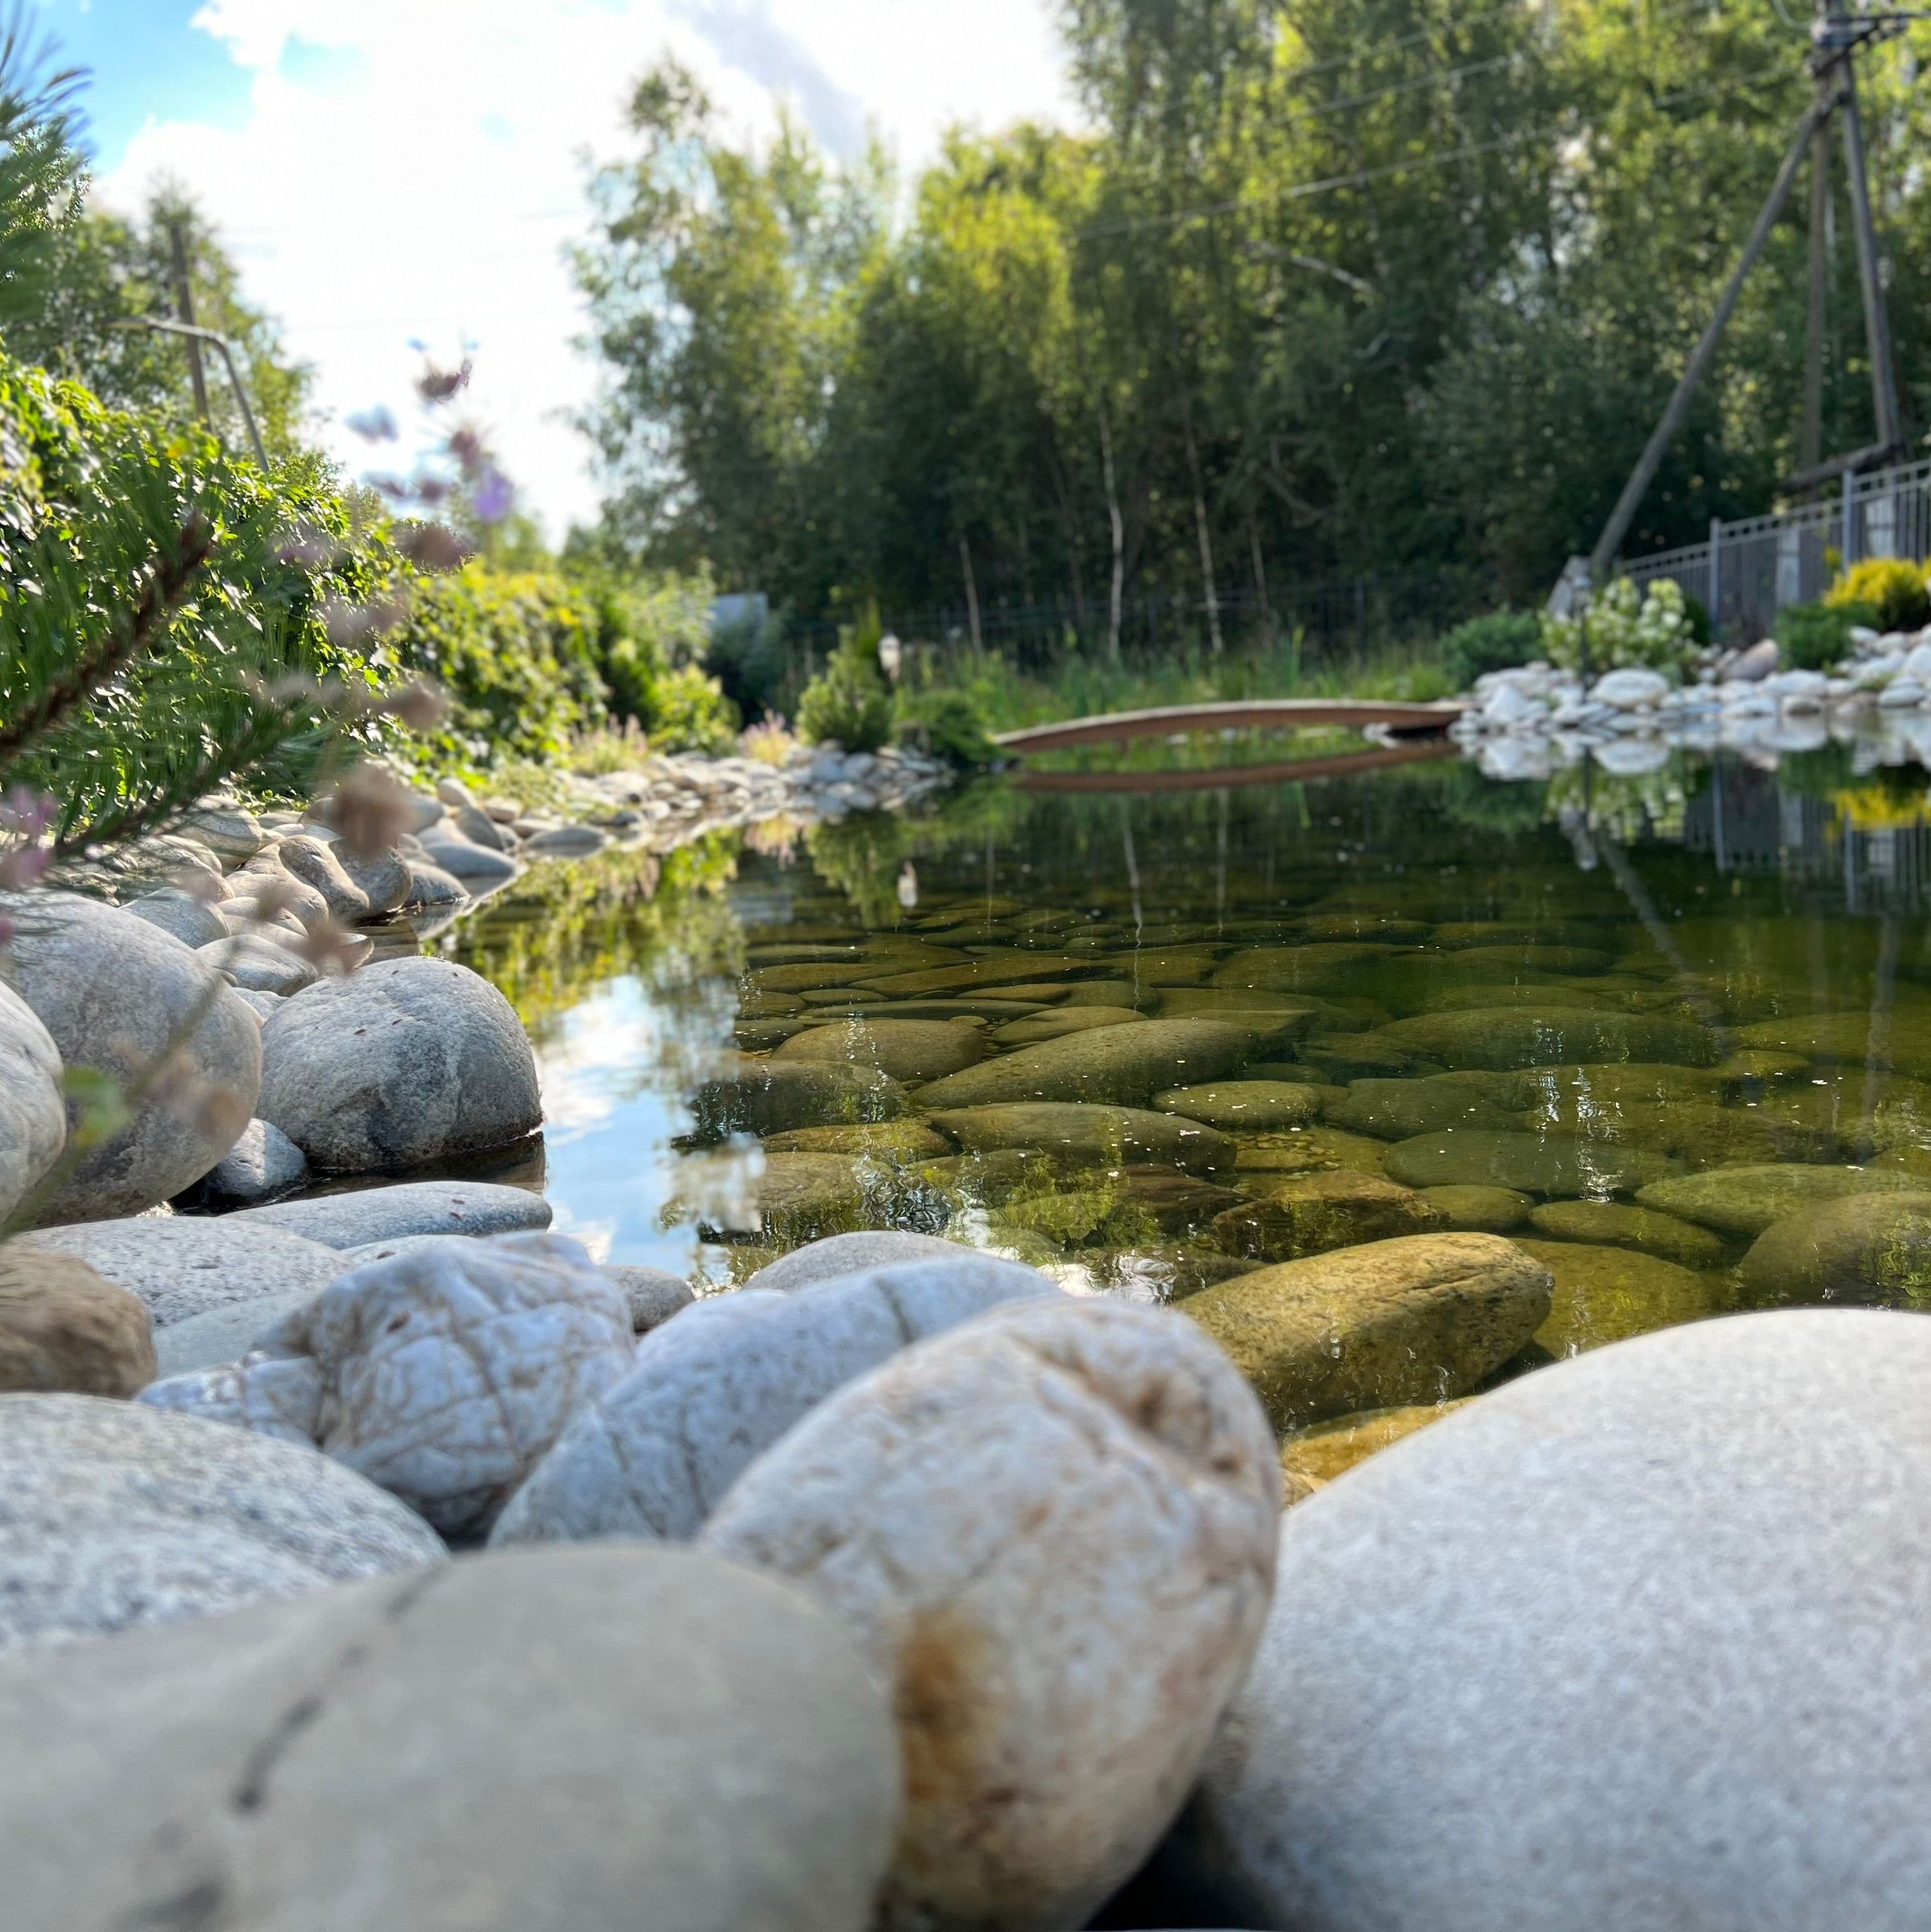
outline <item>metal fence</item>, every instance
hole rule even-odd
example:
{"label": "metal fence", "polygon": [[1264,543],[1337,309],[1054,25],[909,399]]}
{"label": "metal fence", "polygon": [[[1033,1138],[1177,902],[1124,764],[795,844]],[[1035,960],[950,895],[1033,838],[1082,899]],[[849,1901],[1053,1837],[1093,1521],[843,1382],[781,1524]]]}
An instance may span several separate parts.
{"label": "metal fence", "polygon": [[1866,558],[1897,556],[1917,560],[1931,554],[1931,460],[1845,478],[1842,488],[1829,497],[1762,516],[1727,522],[1713,519],[1709,541],[1625,562],[1623,572],[1640,585],[1671,578],[1709,610],[1713,634],[1728,642],[1747,644],[1767,633],[1779,609],[1821,598],[1838,569]]}

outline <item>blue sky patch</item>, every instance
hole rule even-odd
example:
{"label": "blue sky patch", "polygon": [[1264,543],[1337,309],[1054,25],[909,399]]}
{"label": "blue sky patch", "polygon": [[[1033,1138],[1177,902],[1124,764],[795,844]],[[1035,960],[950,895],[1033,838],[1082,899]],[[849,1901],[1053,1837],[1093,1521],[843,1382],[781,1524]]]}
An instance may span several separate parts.
{"label": "blue sky patch", "polygon": [[117,166],[130,141],[152,120],[191,120],[231,130],[248,124],[251,78],[215,38],[189,25],[202,0],[41,0],[33,10],[59,46],[60,64],[86,66],[93,76],[81,101],[89,126],[89,145],[100,172]]}

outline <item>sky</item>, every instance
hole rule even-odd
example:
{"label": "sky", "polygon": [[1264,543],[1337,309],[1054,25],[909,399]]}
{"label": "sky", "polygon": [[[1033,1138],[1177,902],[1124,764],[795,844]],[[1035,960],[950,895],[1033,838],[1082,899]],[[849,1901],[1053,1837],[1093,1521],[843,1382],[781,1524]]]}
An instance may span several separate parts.
{"label": "sky", "polygon": [[347,418],[386,404],[410,433],[419,420],[410,388],[425,345],[445,364],[474,349],[471,410],[490,430],[503,464],[553,538],[593,514],[597,496],[586,443],[566,419],[595,393],[595,367],[572,346],[584,323],[563,250],[584,229],[584,158],[621,152],[620,108],[629,81],[667,49],[701,74],[737,134],[761,135],[786,100],[831,151],[851,154],[875,128],[909,172],[932,156],[948,124],[997,128],[1025,116],[1068,122],[1074,114],[1045,0],[34,0],[65,58],[93,70],[86,104],[99,197],[133,211],[161,177],[185,186],[215,224],[242,270],[248,297],[279,318],[290,351],[316,368],[320,438],[353,472],[406,466],[407,450],[372,450],[346,428]]}

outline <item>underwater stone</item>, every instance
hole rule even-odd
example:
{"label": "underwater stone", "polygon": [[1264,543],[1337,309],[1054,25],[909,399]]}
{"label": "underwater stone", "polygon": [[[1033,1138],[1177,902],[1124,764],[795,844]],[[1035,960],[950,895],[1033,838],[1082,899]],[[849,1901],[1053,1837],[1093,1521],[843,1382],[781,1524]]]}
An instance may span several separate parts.
{"label": "underwater stone", "polygon": [[1867,1193],[1804,1208],[1774,1222],[1757,1238],[1739,1268],[1740,1278],[1748,1292],[1761,1300],[1889,1305],[1917,1310],[1931,1309],[1931,1184],[1920,1180],[1917,1193]]}
{"label": "underwater stone", "polygon": [[1859,1194],[1923,1192],[1923,1180],[1908,1173],[1874,1168],[1783,1163],[1719,1168],[1651,1184],[1637,1192],[1637,1202],[1731,1236],[1755,1237],[1776,1222],[1812,1206]]}
{"label": "underwater stone", "polygon": [[1261,1054],[1256,1035],[1245,1027],[1218,1021],[1155,1019],[1130,1026],[1106,1028],[1014,1052],[932,1084],[920,1095],[922,1103],[934,1108],[956,1108],[1034,1101],[1095,1102],[1142,1106],[1155,1091],[1190,1082],[1220,1079]]}
{"label": "underwater stone", "polygon": [[1190,1298],[1182,1307],[1222,1345],[1257,1391],[1278,1429],[1293,1428],[1354,1409],[1438,1400],[1467,1393],[1526,1346],[1548,1313],[1550,1271],[1511,1242],[1492,1235],[1446,1233],[1384,1240],[1257,1270]]}
{"label": "underwater stone", "polygon": [[1554,1133],[1456,1128],[1399,1142],[1386,1150],[1387,1172],[1392,1178],[1416,1189],[1457,1184],[1496,1186],[1534,1195],[1566,1196],[1636,1190],[1674,1173],[1677,1164],[1664,1156],[1638,1149]]}
{"label": "underwater stone", "polygon": [[1554,1283],[1549,1316],[1535,1334],[1536,1343],[1557,1357],[1573,1354],[1659,1328],[1731,1312],[1736,1302],[1728,1276],[1713,1271],[1695,1272],[1677,1263],[1630,1249],[1518,1236],[1517,1244],[1550,1269]]}
{"label": "underwater stone", "polygon": [[1260,1131],[1307,1125],[1322,1116],[1323,1096],[1320,1088],[1269,1080],[1249,1079],[1218,1082],[1173,1089],[1155,1095],[1152,1104],[1156,1110],[1180,1114],[1230,1132]]}
{"label": "underwater stone", "polygon": [[987,1153],[1006,1150],[1040,1150],[1068,1166],[1122,1166],[1147,1162],[1165,1162],[1197,1174],[1218,1172],[1233,1166],[1236,1144],[1223,1133],[1181,1117],[1133,1108],[1048,1102],[946,1109],[931,1115],[932,1126],[969,1153]]}
{"label": "underwater stone", "polygon": [[739,1132],[762,1136],[803,1127],[878,1122],[896,1118],[904,1109],[905,1096],[899,1084],[873,1069],[829,1064],[745,1060],[737,1061],[729,1071],[701,1083],[691,1098],[693,1142],[709,1144]]}
{"label": "underwater stone", "polygon": [[1250,1190],[1266,1189],[1263,1198],[1245,1202],[1215,1216],[1211,1232],[1217,1245],[1230,1253],[1280,1263],[1357,1244],[1426,1233],[1447,1227],[1446,1216],[1417,1194],[1392,1182],[1360,1173],[1341,1172],[1248,1181]]}
{"label": "underwater stone", "polygon": [[1630,1060],[1710,1066],[1719,1058],[1718,1035],[1694,1022],[1655,1016],[1566,1008],[1553,1001],[1548,1007],[1515,1010],[1485,1009],[1423,1015],[1398,1021],[1381,1029],[1374,1038],[1392,1047],[1435,1060],[1451,1068],[1524,1069],[1560,1063]]}
{"label": "underwater stone", "polygon": [[1522,1224],[1534,1204],[1531,1196],[1509,1189],[1479,1184],[1450,1184],[1417,1190],[1421,1196],[1447,1216],[1447,1226],[1454,1231],[1503,1233]]}
{"label": "underwater stone", "polygon": [[778,1048],[773,1058],[779,1063],[825,1063],[874,1068],[893,1079],[907,1084],[921,1084],[972,1066],[985,1057],[986,1046],[977,1029],[944,1022],[868,1018],[835,1022],[794,1036]]}
{"label": "underwater stone", "polygon": [[1723,1243],[1708,1229],[1651,1208],[1596,1201],[1566,1200],[1545,1203],[1533,1208],[1528,1217],[1536,1232],[1551,1239],[1638,1250],[1690,1269],[1721,1266],[1726,1254]]}

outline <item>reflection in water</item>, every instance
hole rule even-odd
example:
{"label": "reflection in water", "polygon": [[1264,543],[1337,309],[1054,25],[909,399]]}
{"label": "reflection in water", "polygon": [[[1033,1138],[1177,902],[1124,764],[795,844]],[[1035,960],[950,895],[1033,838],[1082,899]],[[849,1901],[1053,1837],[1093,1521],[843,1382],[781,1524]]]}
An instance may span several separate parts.
{"label": "reflection in water", "polygon": [[[1553,1271],[1556,1304],[1536,1337],[1542,1358],[1710,1312],[1802,1298],[1894,1300],[1917,1282],[1931,1228],[1931,952],[1921,922],[1931,872],[1922,778],[1788,759],[1781,773],[1683,763],[1627,778],[1587,769],[1512,787],[1407,748],[1323,776],[1213,770],[1239,754],[1218,744],[1173,761],[1213,761],[1172,788],[1127,789],[1096,754],[1067,757],[1063,772],[974,786],[921,820],[879,817],[707,843],[659,861],[635,853],[541,870],[453,938],[458,955],[503,986],[536,1042],[548,1107],[548,1191],[563,1226],[603,1256],[738,1280],[780,1245],[851,1226],[935,1226],[1049,1268],[1071,1288],[1160,1299],[1203,1292],[1258,1267],[1416,1228],[1509,1230]],[[1200,1020],[1245,1030],[1233,1058],[1195,1064]],[[1767,1244],[1739,1271],[1761,1234],[1817,1216],[1815,1240]]]}

